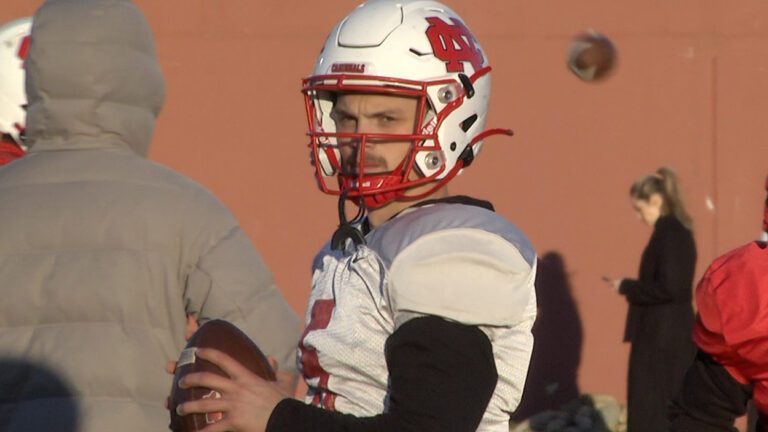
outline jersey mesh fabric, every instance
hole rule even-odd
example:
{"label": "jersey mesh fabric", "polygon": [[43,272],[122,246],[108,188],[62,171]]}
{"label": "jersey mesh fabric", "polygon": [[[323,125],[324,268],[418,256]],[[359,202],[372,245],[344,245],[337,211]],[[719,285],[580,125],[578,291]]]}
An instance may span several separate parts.
{"label": "jersey mesh fabric", "polygon": [[[531,332],[536,308],[532,282],[535,271],[535,254],[518,229],[493,212],[464,205],[440,204],[433,206],[415,209],[390,221],[368,235],[369,245],[351,246],[344,252],[330,250],[328,245],[319,253],[313,266],[313,285],[306,316],[307,330],[301,344],[300,361],[309,388],[306,402],[357,416],[369,416],[385,412],[387,408],[387,386],[388,376],[384,354],[385,341],[405,319],[419,316],[418,312],[410,311],[402,314],[394,309],[390,294],[389,263],[414,240],[437,230],[453,228],[456,224],[473,226],[490,230],[520,249],[521,255],[528,257],[531,279],[521,286],[510,286],[509,290],[530,290],[521,318],[512,326],[479,326],[492,343],[499,380],[478,431],[508,431],[509,415],[518,405],[523,389],[533,343]],[[391,232],[385,237],[398,242],[397,247],[377,241],[376,232],[382,228],[395,229],[398,224],[402,232]],[[429,215],[434,216],[429,223],[432,229],[420,230],[417,221]],[[435,251],[442,251],[440,244],[434,244]]]}
{"label": "jersey mesh fabric", "polygon": [[[313,290],[310,297],[306,320],[307,328],[313,329],[305,333],[300,352],[302,369],[309,388],[306,402],[358,416],[370,416],[383,412],[387,388],[387,369],[384,356],[384,347],[386,339],[394,330],[391,312],[387,310],[388,303],[381,279],[383,268],[375,254],[367,247],[360,247],[352,255],[346,256],[326,248],[316,261],[313,273]],[[318,311],[324,302],[334,302],[329,316],[313,315],[312,310]],[[318,372],[307,372],[307,362],[313,358],[312,352],[316,353],[320,368]],[[317,328],[316,322],[328,322],[323,328]]]}

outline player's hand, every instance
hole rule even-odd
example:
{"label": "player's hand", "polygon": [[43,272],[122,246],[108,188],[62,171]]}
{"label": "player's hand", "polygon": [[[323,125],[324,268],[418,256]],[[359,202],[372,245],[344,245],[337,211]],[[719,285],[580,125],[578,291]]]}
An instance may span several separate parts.
{"label": "player's hand", "polygon": [[243,432],[261,432],[265,431],[268,420],[276,405],[282,400],[293,396],[285,393],[275,382],[267,381],[254,374],[226,354],[216,350],[198,348],[196,355],[217,365],[231,378],[205,372],[188,374],[179,383],[180,388],[203,387],[217,391],[221,395],[221,399],[202,399],[183,403],[177,407],[177,414],[182,415],[197,413],[224,412],[224,419],[205,428],[200,432],[222,432],[226,431]]}

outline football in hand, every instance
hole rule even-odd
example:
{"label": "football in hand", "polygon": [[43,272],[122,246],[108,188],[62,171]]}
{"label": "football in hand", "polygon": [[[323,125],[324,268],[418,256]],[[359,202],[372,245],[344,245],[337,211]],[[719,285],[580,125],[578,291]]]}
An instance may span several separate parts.
{"label": "football in hand", "polygon": [[176,366],[169,404],[171,419],[170,429],[175,432],[189,432],[198,431],[209,425],[223,419],[224,413],[193,414],[182,416],[176,415],[176,407],[185,402],[193,400],[222,397],[216,390],[199,387],[183,389],[178,386],[178,381],[189,373],[208,372],[228,377],[224,371],[212,363],[196,356],[196,348],[211,348],[224,352],[255,374],[267,380],[275,381],[275,374],[266,357],[251,339],[233,324],[223,320],[212,320],[206,322],[192,335],[180,356]]}
{"label": "football in hand", "polygon": [[572,38],[568,49],[567,66],[577,77],[585,81],[597,81],[609,76],[615,65],[616,61],[616,51],[611,41],[605,36],[594,31],[587,31]]}

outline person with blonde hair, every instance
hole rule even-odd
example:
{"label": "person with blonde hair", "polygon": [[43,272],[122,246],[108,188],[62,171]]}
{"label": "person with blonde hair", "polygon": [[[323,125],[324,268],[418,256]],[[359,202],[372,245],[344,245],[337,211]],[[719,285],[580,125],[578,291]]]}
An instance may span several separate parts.
{"label": "person with blonde hair", "polygon": [[642,256],[638,278],[606,279],[608,283],[627,299],[629,305],[624,340],[631,343],[628,383],[628,432],[668,431],[667,406],[680,387],[687,367],[693,358],[695,350],[691,337],[694,318],[692,303],[692,288],[696,259],[696,249],[692,231],[692,219],[685,210],[675,173],[670,168],[662,167],[654,173],[641,177],[630,187],[630,198],[639,218],[646,224],[653,227],[653,232]]}

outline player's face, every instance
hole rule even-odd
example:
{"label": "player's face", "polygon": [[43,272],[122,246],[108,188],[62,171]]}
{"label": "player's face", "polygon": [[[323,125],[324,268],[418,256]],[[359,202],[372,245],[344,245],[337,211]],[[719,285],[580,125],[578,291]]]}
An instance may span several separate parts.
{"label": "player's face", "polygon": [[639,219],[648,225],[653,226],[660,216],[661,214],[661,197],[657,194],[653,194],[648,200],[638,199],[632,199],[632,204],[636,212]]}
{"label": "player's face", "polygon": [[[332,117],[335,122],[337,132],[353,133],[413,134],[417,115],[418,98],[413,97],[390,95],[349,93],[339,95],[333,108]],[[411,141],[400,141],[367,139],[364,158],[364,173],[369,174],[390,172],[396,169],[408,154],[413,144]],[[357,175],[360,162],[360,139],[347,138],[338,140],[342,161],[342,171],[348,175]]]}

